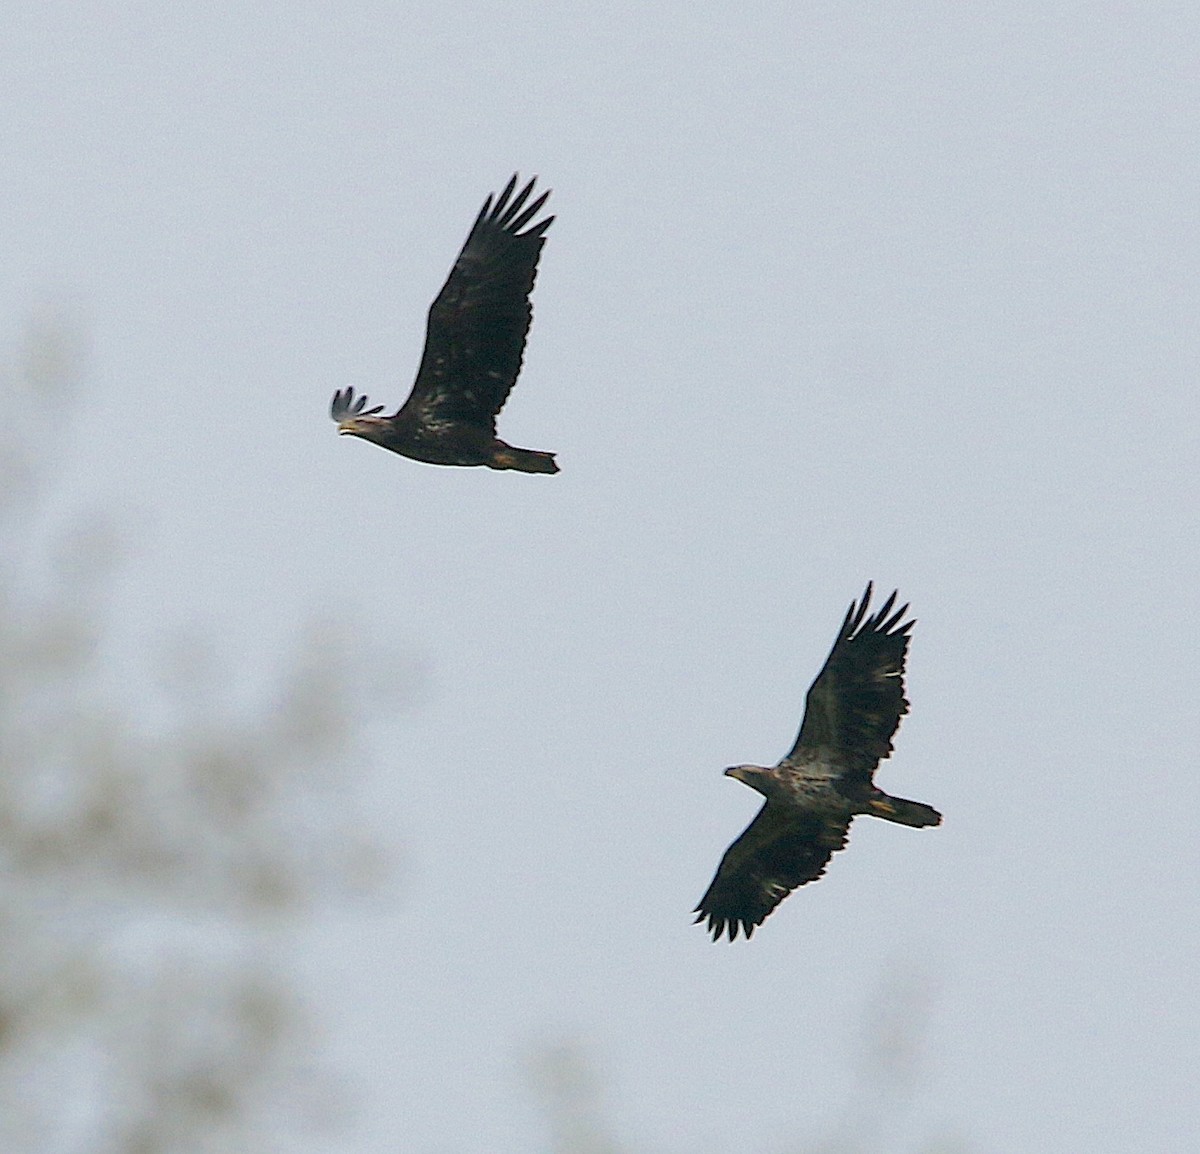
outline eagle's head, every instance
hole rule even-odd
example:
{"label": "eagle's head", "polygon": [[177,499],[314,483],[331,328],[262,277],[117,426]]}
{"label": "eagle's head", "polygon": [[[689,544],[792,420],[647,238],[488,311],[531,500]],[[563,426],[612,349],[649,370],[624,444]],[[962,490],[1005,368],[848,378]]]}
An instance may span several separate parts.
{"label": "eagle's head", "polygon": [[769,768],[748,764],[729,767],[723,773],[740,781],[766,796],[770,796],[773,791],[774,779]]}
{"label": "eagle's head", "polygon": [[383,436],[387,423],[377,417],[355,417],[345,419],[339,422],[337,431],[339,435],[352,435],[377,442]]}

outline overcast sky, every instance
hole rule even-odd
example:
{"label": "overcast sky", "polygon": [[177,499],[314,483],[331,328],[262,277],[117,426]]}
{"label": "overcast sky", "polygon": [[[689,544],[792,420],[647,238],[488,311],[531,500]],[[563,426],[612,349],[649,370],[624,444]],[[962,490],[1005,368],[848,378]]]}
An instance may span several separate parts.
{"label": "overcast sky", "polygon": [[[377,770],[362,789],[402,868],[394,898],[317,926],[303,972],[327,1014],[334,1062],[363,1089],[349,1153],[520,1154],[545,1147],[520,1064],[539,1040],[579,1037],[596,1056],[619,1133],[660,1154],[777,1152],[827,1126],[849,1090],[862,1009],[895,973],[919,973],[935,990],[918,1102],[886,1154],[909,1152],[924,1134],[960,1132],[981,1152],[1180,1152],[1200,1137],[1196,902],[1200,870],[1194,806],[1200,715],[1190,677],[1197,640],[1200,9],[1182,2],[612,3],[70,3],[19,4],[4,20],[0,114],[0,334],[9,348],[40,306],[73,310],[91,344],[78,423],[78,496],[120,499],[135,550],[117,611],[134,644],[191,623],[214,631],[239,669],[270,669],[296,622],[322,603],[429,676],[411,708],[383,714],[367,736]],[[936,831],[862,820],[822,881],[791,896],[749,943],[713,945],[688,914],[759,799],[720,770],[782,756],[846,606],[870,578],[913,603],[908,715],[879,783],[946,814]],[[333,434],[328,396],[347,382],[392,405],[405,397],[420,355],[425,315],[483,199],[517,168],[554,188],[525,369],[500,423],[507,441],[558,453],[559,477],[426,467]]]}

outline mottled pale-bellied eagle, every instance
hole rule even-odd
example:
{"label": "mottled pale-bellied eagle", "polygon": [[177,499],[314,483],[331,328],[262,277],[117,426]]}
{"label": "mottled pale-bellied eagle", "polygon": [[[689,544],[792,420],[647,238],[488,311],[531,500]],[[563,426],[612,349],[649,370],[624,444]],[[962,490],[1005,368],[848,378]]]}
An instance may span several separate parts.
{"label": "mottled pale-bellied eagle", "polygon": [[384,406],[369,407],[368,398],[348,387],[335,393],[330,410],[340,433],[360,437],[404,456],[427,463],[517,470],[530,473],[558,473],[552,453],[512,447],[496,437],[496,418],[519,374],[532,313],[529,301],[546,232],[555,217],[551,216],[530,225],[549,195],[547,191],[527,206],[536,178],[514,195],[518,178],[515,174],[498,197],[487,198],[443,287],[429,310],[424,351],[412,391],[403,406],[390,416],[378,416]]}
{"label": "mottled pale-bellied eagle", "polygon": [[903,621],[908,605],[894,611],[895,591],[873,616],[866,617],[872,589],[869,582],[861,601],[850,606],[826,663],[807,694],[804,718],[794,747],[775,768],[739,764],[724,771],[766,796],[765,803],[747,829],[727,850],[712,882],[696,908],[696,922],[705,920],[716,941],[726,932],[731,942],[742,932],[748,937],[793,889],[820,877],[833,853],[844,848],[853,817],[863,813],[908,826],[920,827],[940,824],[941,815],[928,805],[887,795],[872,783],[879,762],[893,751],[891,739],[908,707],[902,679],[913,620]]}

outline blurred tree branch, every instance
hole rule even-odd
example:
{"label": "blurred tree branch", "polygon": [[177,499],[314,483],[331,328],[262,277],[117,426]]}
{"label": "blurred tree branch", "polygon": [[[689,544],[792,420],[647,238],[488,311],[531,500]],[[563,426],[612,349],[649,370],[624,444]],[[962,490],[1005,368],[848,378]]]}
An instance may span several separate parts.
{"label": "blurred tree branch", "polygon": [[298,1145],[280,1138],[294,1127],[303,1090],[311,1083],[312,1023],[289,980],[286,956],[302,910],[370,884],[378,865],[374,850],[355,830],[326,774],[352,747],[358,721],[347,651],[329,624],[310,627],[303,635],[269,700],[253,716],[233,716],[205,686],[198,665],[176,661],[164,684],[176,720],[167,726],[147,716],[142,695],[128,700],[127,680],[105,664],[105,602],[120,556],[114,535],[92,510],[72,508],[75,528],[55,526],[47,510],[64,502],[55,485],[84,342],[52,318],[41,318],[0,383],[6,410],[0,433],[0,859],[0,1148],[12,1152],[113,1154],[246,1153]]}
{"label": "blurred tree branch", "polygon": [[[834,1118],[830,1135],[816,1142],[803,1142],[790,1148],[797,1154],[878,1154],[907,1151],[911,1154],[969,1154],[970,1145],[953,1135],[938,1135],[914,1145],[904,1141],[920,1084],[920,1064],[924,1027],[930,1015],[933,990],[928,978],[916,971],[898,971],[888,976],[866,1013],[861,1046],[850,1091],[840,1118]],[[601,1081],[585,1049],[577,1043],[565,1042],[538,1048],[529,1067],[530,1081],[546,1119],[552,1154],[621,1154],[623,1148],[614,1141],[601,1104]],[[786,1081],[772,1089],[787,1093]]]}
{"label": "blurred tree branch", "polygon": [[550,1148],[553,1154],[621,1154],[620,1148],[610,1136],[600,1099],[600,1080],[583,1048],[570,1042],[542,1047],[534,1052],[529,1068],[531,1083],[542,1105],[551,1138]]}

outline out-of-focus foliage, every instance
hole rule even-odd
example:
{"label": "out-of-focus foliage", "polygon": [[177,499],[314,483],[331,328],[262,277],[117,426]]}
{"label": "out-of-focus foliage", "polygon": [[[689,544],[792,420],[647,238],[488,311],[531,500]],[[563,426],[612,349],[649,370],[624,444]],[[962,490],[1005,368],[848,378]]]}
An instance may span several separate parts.
{"label": "out-of-focus foliage", "polygon": [[536,1051],[530,1064],[530,1077],[545,1114],[550,1136],[550,1150],[555,1154],[622,1154],[621,1149],[610,1135],[600,1099],[600,1081],[583,1048],[569,1043],[560,1043]]}
{"label": "out-of-focus foliage", "polygon": [[878,1154],[909,1149],[915,1154],[967,1154],[968,1147],[949,1136],[924,1140],[915,1145],[897,1143],[897,1135],[928,1129],[913,1118],[922,1081],[921,1061],[923,1054],[925,1027],[930,1015],[933,990],[927,977],[917,972],[897,970],[883,982],[866,1010],[850,1086],[828,1135],[822,1140],[797,1146],[794,1154]]}
{"label": "out-of-focus foliage", "polygon": [[[921,1084],[920,1062],[924,1029],[930,1010],[931,984],[917,974],[898,974],[885,982],[867,1013],[853,1079],[826,1137],[815,1141],[804,1141],[786,1146],[786,1154],[970,1154],[972,1147],[953,1134],[943,1134],[914,1143],[904,1137],[913,1131],[917,1094]],[[571,1042],[540,1048],[530,1065],[530,1080],[545,1115],[552,1154],[625,1154],[628,1148],[615,1142],[601,1102],[601,1082],[584,1048]],[[783,1071],[773,1093],[788,1094],[787,1071]],[[803,1072],[794,1070],[795,1085],[791,1092],[803,1092]],[[755,1103],[745,1102],[744,1109],[754,1111]],[[644,1147],[638,1146],[638,1154],[647,1154]]]}
{"label": "out-of-focus foliage", "polygon": [[110,656],[106,596],[116,577],[120,551],[103,518],[60,487],[81,344],[62,324],[34,324],[24,349],[0,377],[0,792],[0,1147],[11,1154],[217,1154],[304,1148],[305,1102],[320,1079],[309,1058],[315,1035],[301,999],[288,980],[287,954],[306,908],[368,883],[375,867],[371,849],[354,834],[334,782],[343,773],[357,724],[348,668],[332,630],[311,627],[283,661],[277,687],[251,711],[223,702],[210,670],[219,661],[172,660],[151,703],[152,672],[140,670],[141,693]]}

